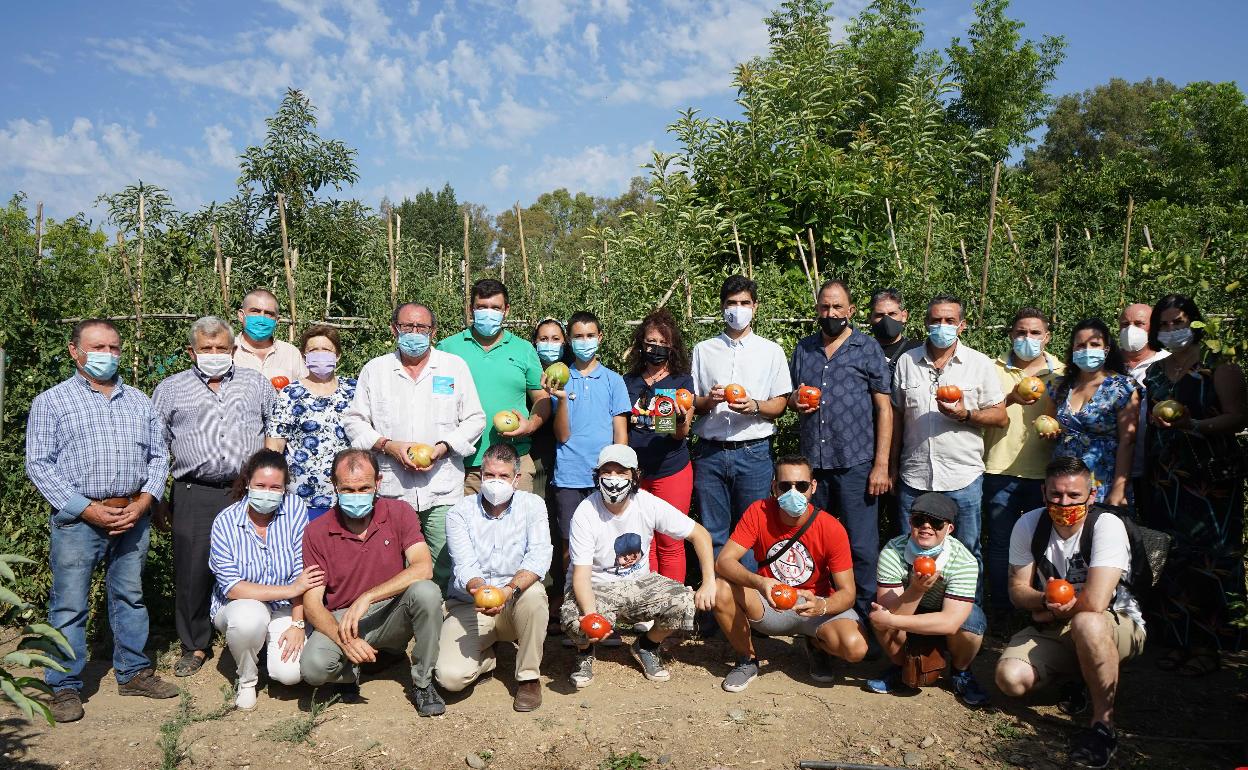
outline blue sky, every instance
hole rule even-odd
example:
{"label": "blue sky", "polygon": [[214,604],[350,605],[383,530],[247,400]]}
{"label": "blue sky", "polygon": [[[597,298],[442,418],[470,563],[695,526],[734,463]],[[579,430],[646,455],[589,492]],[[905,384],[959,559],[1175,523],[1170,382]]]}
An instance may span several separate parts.
{"label": "blue sky", "polygon": [[[303,89],[320,109],[321,133],[357,147],[361,182],[347,193],[374,205],[385,195],[396,200],[450,180],[462,200],[484,203],[495,212],[559,186],[606,195],[622,192],[654,149],[673,149],[664,129],[686,105],[720,116],[734,111],[730,81],[734,64],[766,50],[765,17],[778,3],[762,0],[517,0],[262,0],[203,3],[173,2],[63,2],[10,4],[0,38],[0,195],[22,190],[57,217],[92,208],[95,196],[139,179],[169,188],[178,206],[188,210],[232,194],[240,149],[259,140],[287,85]],[[1248,20],[1248,3],[1205,0],[1016,0],[1011,13],[1026,22],[1027,35],[1065,34],[1069,45],[1053,93],[1077,92],[1118,75],[1130,79],[1160,76],[1182,84],[1197,79],[1248,81],[1242,33]],[[929,47],[942,47],[971,21],[971,0],[928,0],[924,14]],[[841,20],[856,13],[866,0],[839,0],[833,11]]]}

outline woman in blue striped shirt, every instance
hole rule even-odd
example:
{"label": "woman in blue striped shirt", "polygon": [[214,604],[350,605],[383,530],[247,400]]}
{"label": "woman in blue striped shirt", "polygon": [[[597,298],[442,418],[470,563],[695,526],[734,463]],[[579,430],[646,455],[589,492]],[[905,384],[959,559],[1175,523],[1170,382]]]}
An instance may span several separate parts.
{"label": "woman in blue striped shirt", "polygon": [[236,502],[217,515],[212,528],[209,565],[216,579],[210,611],[214,626],[225,635],[227,645],[236,662],[238,676],[236,706],[244,711],[256,707],[257,663],[260,650],[267,646],[267,669],[272,679],[290,686],[300,681],[299,655],[306,639],[301,598],[308,589],[323,585],[323,573],[319,566],[303,567],[302,546],[307,520],[307,506],[297,495],[286,493],[290,472],[282,454],[264,448],[250,458],[239,475],[231,495]]}

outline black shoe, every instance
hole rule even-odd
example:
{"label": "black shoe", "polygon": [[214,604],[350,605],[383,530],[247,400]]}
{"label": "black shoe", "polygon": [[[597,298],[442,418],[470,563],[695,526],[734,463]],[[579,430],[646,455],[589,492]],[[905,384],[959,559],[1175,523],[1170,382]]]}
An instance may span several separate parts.
{"label": "black shoe", "polygon": [[1058,704],[1059,709],[1064,713],[1073,717],[1078,716],[1088,711],[1090,707],[1090,696],[1086,686],[1081,680],[1067,682],[1062,685],[1060,698]]}
{"label": "black shoe", "polygon": [[809,672],[812,679],[819,683],[831,683],[836,681],[837,675],[833,665],[833,657],[821,649],[808,637],[801,637],[809,665]]}
{"label": "black shoe", "polygon": [[1092,727],[1078,733],[1072,740],[1069,756],[1070,762],[1078,766],[1090,768],[1105,768],[1110,762],[1117,748],[1117,739],[1113,729],[1103,723],[1097,722]]}
{"label": "black shoe", "polygon": [[173,668],[173,672],[176,677],[186,677],[191,676],[198,672],[209,657],[205,650],[203,657],[197,656],[194,651],[184,651],[183,655],[175,664]]}
{"label": "black shoe", "polygon": [[419,715],[423,717],[439,716],[445,713],[445,703],[434,685],[431,683],[423,687],[413,686],[413,698]]}
{"label": "black shoe", "polygon": [[72,689],[64,689],[55,692],[48,705],[55,723],[64,723],[77,721],[83,718],[84,711],[79,691]]}
{"label": "black shoe", "polygon": [[339,702],[345,704],[357,704],[363,702],[360,685],[356,682],[333,685],[330,690],[330,697],[337,697]]}

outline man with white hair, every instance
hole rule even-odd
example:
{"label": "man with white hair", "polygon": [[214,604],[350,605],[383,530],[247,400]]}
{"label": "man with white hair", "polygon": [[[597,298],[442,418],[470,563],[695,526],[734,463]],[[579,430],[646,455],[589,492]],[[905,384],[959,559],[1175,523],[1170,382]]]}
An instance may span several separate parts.
{"label": "man with white hair", "polygon": [[290,343],[276,338],[275,333],[279,315],[279,307],[276,295],[264,288],[256,288],[244,296],[237,315],[242,331],[235,341],[233,357],[236,366],[256,370],[271,381],[279,377],[295,382],[309,376],[302,352]]}
{"label": "man with white hair", "polygon": [[211,594],[215,580],[209,566],[212,524],[217,514],[229,505],[228,492],[246,459],[264,446],[265,426],[276,391],[262,373],[234,365],[234,336],[229,324],[211,315],[192,323],[187,349],[194,366],[162,380],[153,393],[153,408],[164,423],[164,437],[173,456],[171,471],[174,481],[171,498],[175,584],[175,623],[184,653],[174,667],[175,676],[190,676],[200,668],[210,652],[213,631],[209,617]]}

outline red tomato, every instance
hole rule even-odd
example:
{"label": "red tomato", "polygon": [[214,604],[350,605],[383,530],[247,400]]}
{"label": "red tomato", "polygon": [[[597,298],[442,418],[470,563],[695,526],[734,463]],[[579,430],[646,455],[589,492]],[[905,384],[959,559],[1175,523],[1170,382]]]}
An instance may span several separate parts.
{"label": "red tomato", "polygon": [[782,583],[777,583],[770,588],[770,595],[775,607],[781,610],[786,610],[790,609],[796,605],[798,598],[797,590],[792,586]]}
{"label": "red tomato", "polygon": [[820,405],[821,391],[818,387],[803,385],[798,389],[798,402],[800,406],[811,408],[816,408]]}
{"label": "red tomato", "polygon": [[934,559],[928,556],[919,556],[915,558],[913,566],[916,574],[924,576],[930,576],[936,574],[936,563]]}
{"label": "red tomato", "polygon": [[1064,605],[1075,598],[1076,594],[1075,590],[1071,583],[1063,579],[1057,579],[1049,582],[1045,591],[1046,601],[1052,604]]}
{"label": "red tomato", "polygon": [[724,395],[727,402],[734,403],[744,402],[747,398],[747,394],[745,388],[738,384],[729,384],[724,389]]}
{"label": "red tomato", "polygon": [[950,385],[945,385],[937,388],[936,397],[939,401],[948,402],[956,402],[962,400],[962,392],[958,386]]}
{"label": "red tomato", "polygon": [[683,409],[688,410],[693,408],[694,402],[694,395],[688,390],[683,388],[676,391],[675,396],[677,402]]}
{"label": "red tomato", "polygon": [[290,379],[284,376],[277,376],[270,379],[271,383],[275,389],[280,390],[289,385],[290,383]]}
{"label": "red tomato", "polygon": [[583,633],[591,640],[597,641],[603,639],[611,633],[612,629],[611,623],[602,615],[598,613],[592,613],[582,618],[580,622],[580,627]]}

